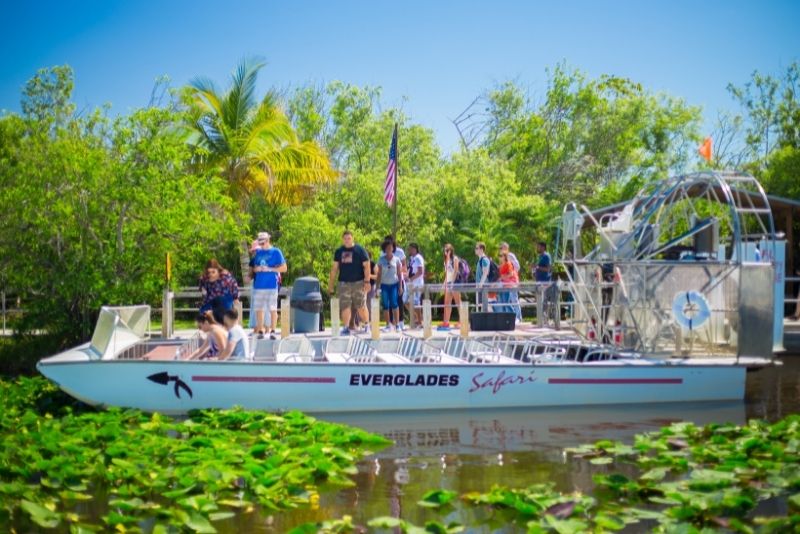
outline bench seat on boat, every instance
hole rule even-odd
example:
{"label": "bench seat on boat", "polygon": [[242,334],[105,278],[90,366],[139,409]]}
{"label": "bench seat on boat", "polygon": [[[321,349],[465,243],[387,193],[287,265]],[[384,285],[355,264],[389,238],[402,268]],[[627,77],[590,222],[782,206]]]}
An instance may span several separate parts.
{"label": "bench seat on boat", "polygon": [[407,358],[398,354],[384,353],[379,353],[376,355],[376,359],[381,362],[385,363],[402,364],[407,364],[411,361]]}
{"label": "bench seat on boat", "polygon": [[420,363],[438,365],[461,365],[466,363],[464,360],[447,354],[443,352],[441,352],[434,354],[426,354],[420,356],[413,361],[416,363]]}

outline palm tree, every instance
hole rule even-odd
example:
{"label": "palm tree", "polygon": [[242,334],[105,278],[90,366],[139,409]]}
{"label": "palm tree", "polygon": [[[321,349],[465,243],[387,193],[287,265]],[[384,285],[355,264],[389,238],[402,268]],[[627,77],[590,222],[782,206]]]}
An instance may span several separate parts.
{"label": "palm tree", "polygon": [[[268,203],[280,205],[296,204],[313,191],[315,186],[332,181],[336,176],[326,151],[314,142],[301,142],[286,115],[281,108],[276,93],[270,90],[259,103],[255,96],[257,76],[264,63],[253,59],[243,59],[233,72],[229,86],[223,93],[211,79],[199,77],[192,80],[186,89],[189,103],[190,130],[189,143],[194,147],[195,163],[205,168],[215,169],[227,182],[230,196],[239,203],[244,213],[248,210],[250,199],[255,195],[262,195]],[[242,257],[243,275],[247,275],[247,252]]]}

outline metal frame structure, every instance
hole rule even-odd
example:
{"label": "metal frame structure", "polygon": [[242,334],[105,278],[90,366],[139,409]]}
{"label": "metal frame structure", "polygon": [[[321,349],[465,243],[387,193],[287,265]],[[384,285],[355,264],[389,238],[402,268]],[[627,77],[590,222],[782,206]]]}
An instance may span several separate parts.
{"label": "metal frame structure", "polygon": [[[772,318],[765,317],[766,310],[772,311],[772,287],[768,285],[774,278],[775,228],[766,192],[752,175],[725,171],[710,171],[677,176],[648,184],[618,212],[605,214],[598,219],[584,205],[568,204],[563,210],[557,250],[558,260],[566,266],[570,289],[575,298],[576,317],[573,324],[584,337],[609,342],[647,353],[740,355],[773,352],[757,338],[764,333],[756,331],[772,325]],[[703,307],[707,307],[710,318],[702,328],[682,327],[670,305],[672,296],[686,295],[688,314],[697,313],[697,305],[688,302],[690,294]],[[583,230],[587,223],[596,228],[598,240],[586,254],[582,254]],[[755,262],[747,256],[753,242],[758,241],[773,249],[760,251],[769,262]]]}

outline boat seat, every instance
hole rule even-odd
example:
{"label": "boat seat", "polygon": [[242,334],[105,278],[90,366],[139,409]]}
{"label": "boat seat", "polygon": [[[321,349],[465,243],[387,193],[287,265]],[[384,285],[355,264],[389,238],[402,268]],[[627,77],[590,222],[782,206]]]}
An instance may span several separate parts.
{"label": "boat seat", "polygon": [[315,353],[312,343],[306,336],[300,337],[293,337],[281,339],[278,343],[275,358],[277,362],[285,363],[289,362],[296,363],[308,363],[313,361]]}
{"label": "boat seat", "polygon": [[373,353],[367,353],[365,354],[360,354],[350,355],[346,357],[348,363],[376,363],[378,356]]}
{"label": "boat seat", "polygon": [[263,338],[259,339],[255,336],[252,337],[252,357],[254,361],[263,361],[272,362],[276,361],[275,350],[278,343],[274,340]]}
{"label": "boat seat", "polygon": [[326,344],[324,353],[326,359],[330,362],[334,361],[338,363],[370,363],[375,361],[375,351],[369,343],[362,339],[354,336],[348,337],[339,337],[329,339]]}
{"label": "boat seat", "polygon": [[400,364],[404,364],[411,363],[409,359],[398,354],[384,353],[379,353],[374,357],[379,361],[386,363]]}
{"label": "boat seat", "polygon": [[466,362],[459,358],[451,356],[441,351],[437,351],[420,355],[414,359],[414,363],[427,364],[459,365],[465,364]]}

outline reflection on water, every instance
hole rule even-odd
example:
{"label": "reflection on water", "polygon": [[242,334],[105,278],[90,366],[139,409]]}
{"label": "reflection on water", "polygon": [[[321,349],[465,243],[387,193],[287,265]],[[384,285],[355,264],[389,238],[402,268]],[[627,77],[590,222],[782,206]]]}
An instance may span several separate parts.
{"label": "reflection on water", "polygon": [[[698,403],[570,408],[428,412],[401,412],[386,414],[357,414],[329,415],[327,419],[357,426],[385,435],[394,441],[394,445],[361,462],[355,488],[323,495],[319,507],[268,517],[261,516],[239,517],[235,529],[263,532],[282,532],[300,523],[340,517],[348,513],[361,525],[371,518],[384,515],[401,517],[420,525],[437,516],[415,504],[427,490],[443,487],[461,492],[488,490],[492,485],[525,486],[536,483],[554,482],[560,490],[589,490],[593,469],[584,462],[569,463],[565,459],[562,448],[603,439],[630,440],[634,434],[653,430],[675,421],[692,421],[698,424],[730,422],[740,424],[749,418],[777,419],[800,410],[800,356],[783,358],[784,366],[748,374],[747,401],[730,403]],[[452,514],[447,519],[469,524],[482,518]],[[519,531],[522,525],[495,525],[485,531]]]}

